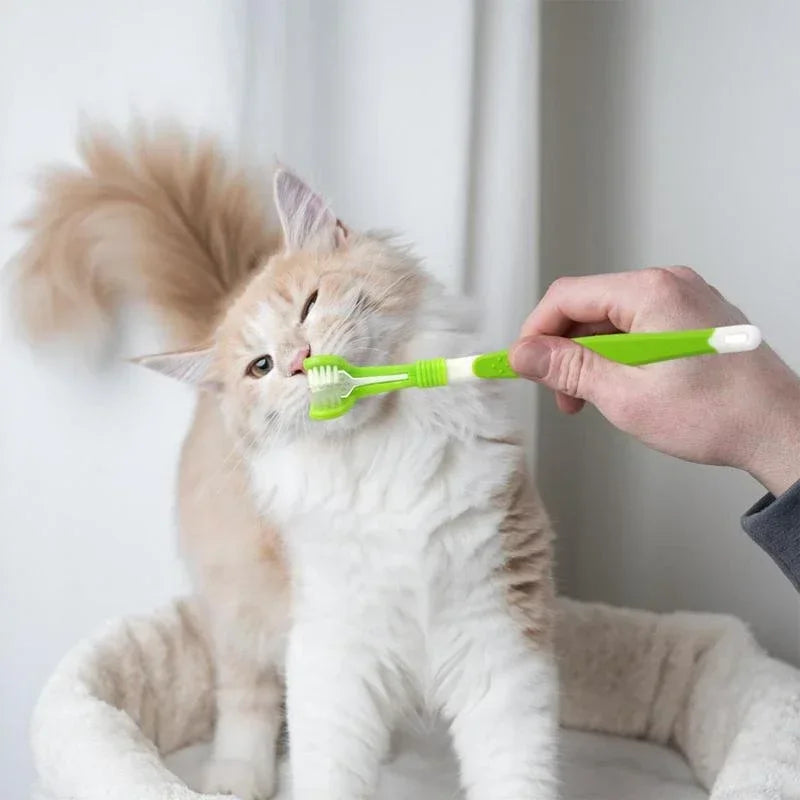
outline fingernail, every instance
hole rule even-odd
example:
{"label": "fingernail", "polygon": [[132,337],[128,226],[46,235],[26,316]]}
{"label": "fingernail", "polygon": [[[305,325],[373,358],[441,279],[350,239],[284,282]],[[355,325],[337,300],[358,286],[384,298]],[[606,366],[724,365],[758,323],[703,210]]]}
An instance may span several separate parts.
{"label": "fingernail", "polygon": [[528,378],[537,379],[543,378],[548,374],[551,354],[550,348],[538,339],[524,339],[514,346],[510,354],[510,362],[515,371]]}

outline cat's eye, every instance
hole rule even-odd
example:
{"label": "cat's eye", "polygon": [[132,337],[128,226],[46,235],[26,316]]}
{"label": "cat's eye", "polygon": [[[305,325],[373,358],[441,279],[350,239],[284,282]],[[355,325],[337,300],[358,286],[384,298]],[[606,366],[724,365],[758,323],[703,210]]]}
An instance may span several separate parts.
{"label": "cat's eye", "polygon": [[306,319],[311,310],[314,306],[317,300],[318,296],[318,290],[315,290],[308,298],[305,303],[302,310],[300,318],[301,325]]}
{"label": "cat's eye", "polygon": [[258,358],[253,360],[247,367],[246,374],[250,377],[257,379],[263,377],[271,371],[273,367],[273,359],[268,355],[263,355]]}

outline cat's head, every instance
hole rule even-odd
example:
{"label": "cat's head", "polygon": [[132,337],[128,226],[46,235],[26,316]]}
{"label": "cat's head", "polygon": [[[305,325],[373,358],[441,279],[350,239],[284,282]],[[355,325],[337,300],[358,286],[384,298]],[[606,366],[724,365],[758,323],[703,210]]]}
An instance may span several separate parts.
{"label": "cat's head", "polygon": [[360,234],[346,228],[319,195],[293,174],[281,168],[275,176],[274,193],[283,233],[283,249],[268,260],[228,309],[209,348],[144,357],[140,363],[216,394],[231,430],[245,445],[257,445],[274,437],[291,437],[315,431],[323,435],[354,429],[379,414],[387,399],[376,397],[361,402],[340,419],[317,423],[308,419],[310,394],[302,363],[307,354],[338,354],[354,364],[394,363],[415,330],[417,315],[429,280],[407,253],[380,236]]}

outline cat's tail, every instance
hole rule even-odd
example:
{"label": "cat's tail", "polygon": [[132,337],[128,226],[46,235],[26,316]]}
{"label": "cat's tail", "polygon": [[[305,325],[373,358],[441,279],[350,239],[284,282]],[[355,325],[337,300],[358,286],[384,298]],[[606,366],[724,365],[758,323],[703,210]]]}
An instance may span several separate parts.
{"label": "cat's tail", "polygon": [[231,297],[241,287],[248,274],[261,265],[278,243],[259,192],[226,159],[210,139],[192,140],[175,128],[137,128],[128,140],[105,128],[87,131],[80,138],[81,166],[55,168],[42,178],[34,210],[21,224],[30,236],[16,260],[14,305],[30,338],[41,341],[65,332],[95,327],[106,333],[122,301],[143,299],[153,307],[165,323],[176,346],[194,345],[207,339]]}

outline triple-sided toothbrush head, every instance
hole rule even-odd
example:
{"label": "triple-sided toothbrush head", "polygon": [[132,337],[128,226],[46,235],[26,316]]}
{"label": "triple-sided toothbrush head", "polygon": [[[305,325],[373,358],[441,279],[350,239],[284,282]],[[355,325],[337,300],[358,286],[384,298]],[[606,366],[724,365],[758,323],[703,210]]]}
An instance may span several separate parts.
{"label": "triple-sided toothbrush head", "polygon": [[[311,394],[310,417],[318,420],[331,419],[342,415],[351,409],[356,399],[352,394],[356,384],[348,370],[349,364],[335,355],[307,358],[304,364],[306,369],[309,388]],[[311,362],[316,359],[318,365],[314,366]]]}
{"label": "triple-sided toothbrush head", "polygon": [[357,400],[362,397],[408,387],[443,385],[447,382],[443,358],[411,364],[365,367],[352,365],[340,356],[330,355],[311,356],[304,361],[311,397],[309,415],[314,420],[326,420],[341,416],[351,409]]}

